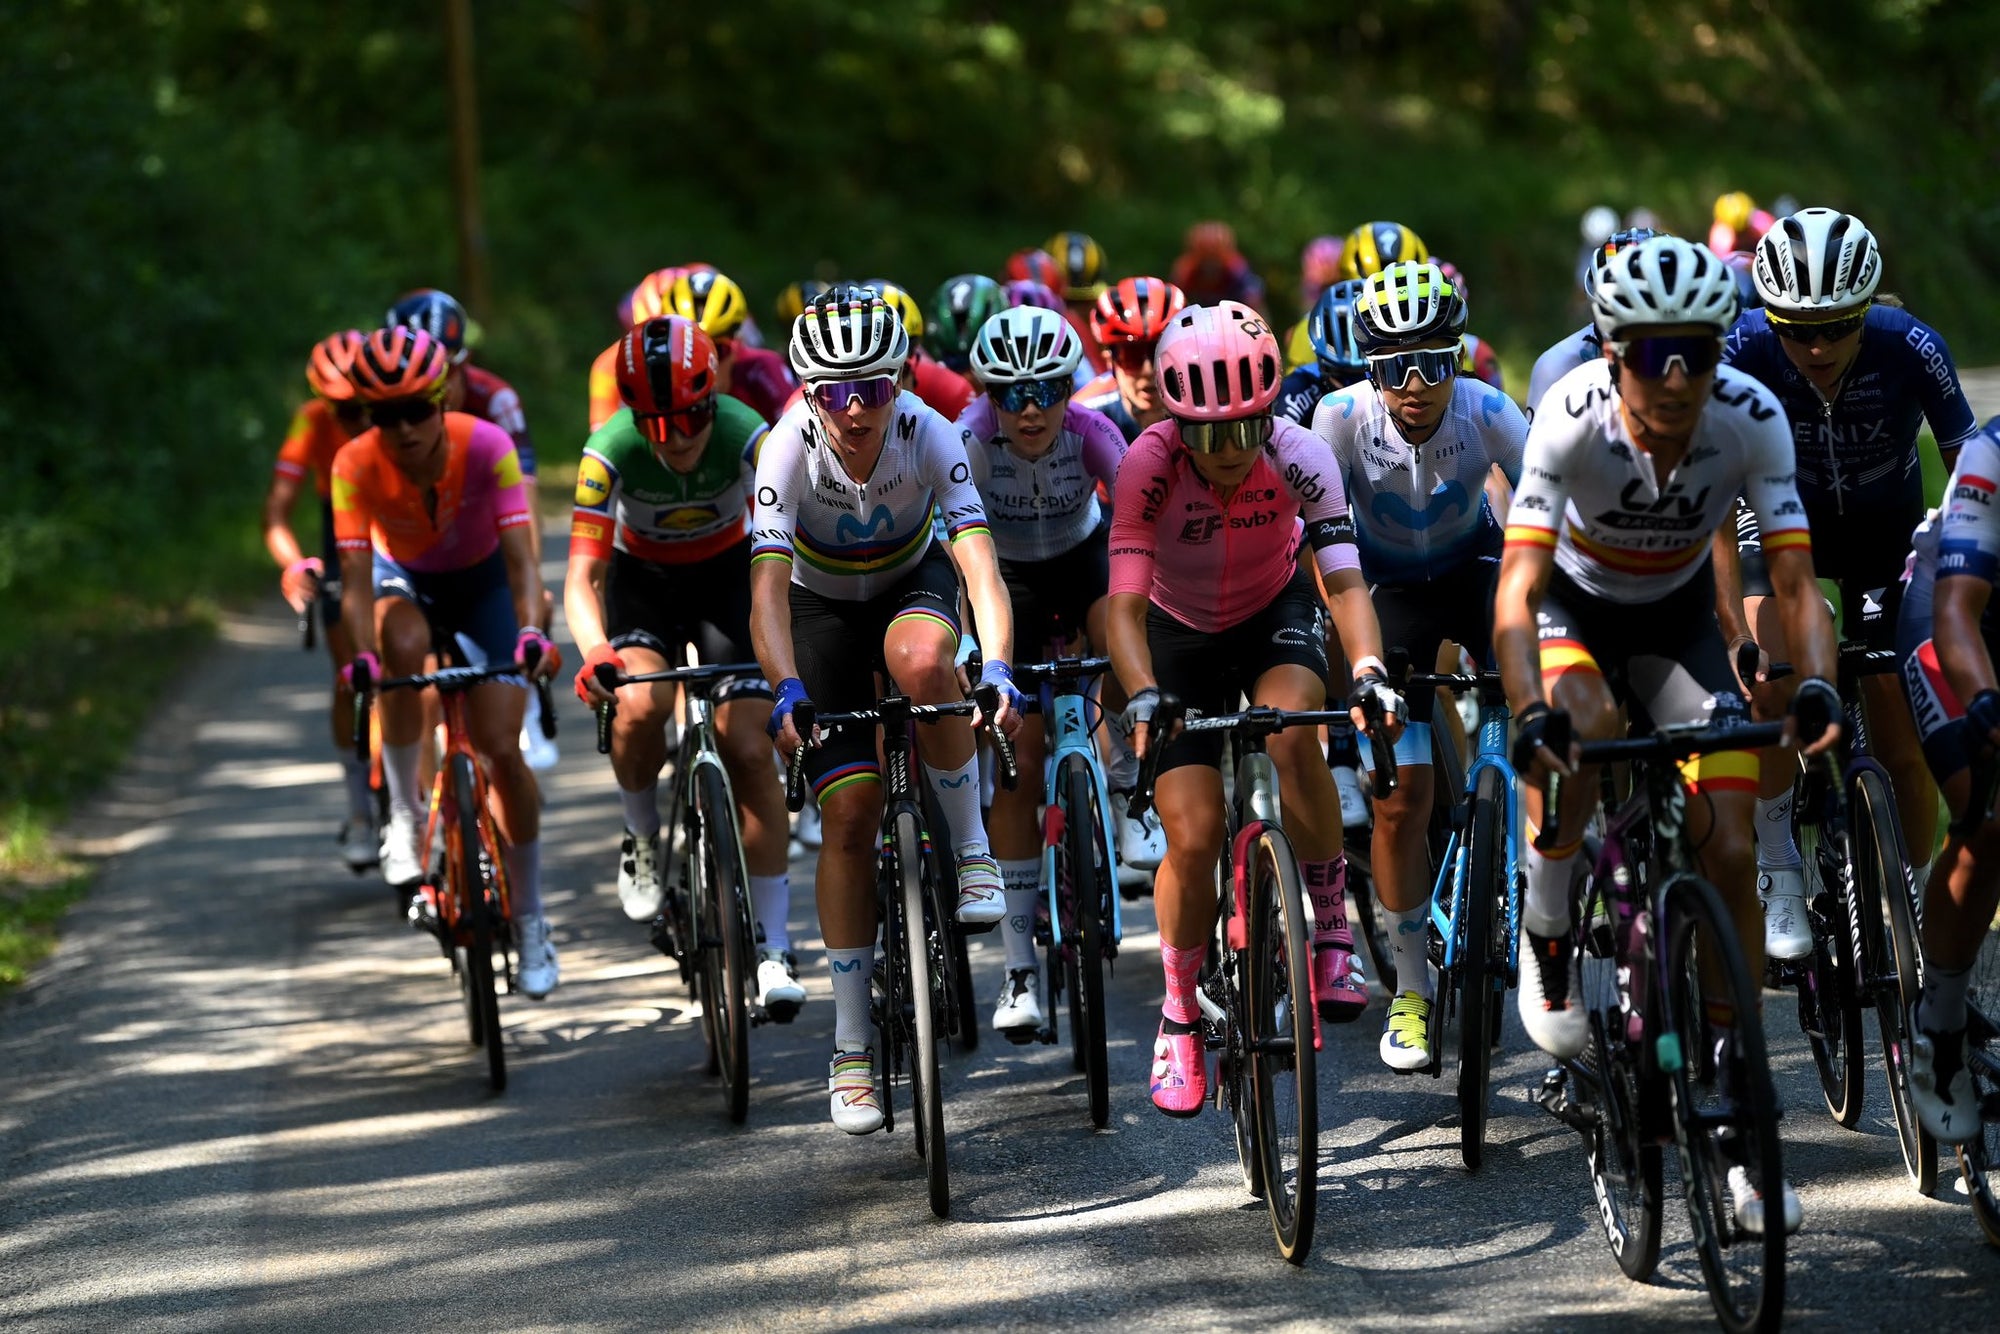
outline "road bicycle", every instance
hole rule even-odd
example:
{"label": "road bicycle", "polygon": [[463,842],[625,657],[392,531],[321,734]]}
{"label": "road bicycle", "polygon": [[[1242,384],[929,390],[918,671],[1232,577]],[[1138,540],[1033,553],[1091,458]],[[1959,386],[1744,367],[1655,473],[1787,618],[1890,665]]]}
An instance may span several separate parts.
{"label": "road bicycle", "polygon": [[[1671,1137],[1678,1149],[1682,1187],[1701,1269],[1720,1324],[1732,1332],[1777,1329],[1784,1306],[1786,1231],[1777,1215],[1757,1234],[1736,1223],[1731,1180],[1737,1173],[1780,1216],[1783,1177],[1776,1096],[1769,1077],[1757,982],[1751,976],[1723,898],[1694,868],[1685,825],[1687,794],[1678,762],[1712,752],[1759,749],[1779,742],[1783,724],[1672,725],[1637,738],[1583,743],[1582,764],[1599,766],[1608,816],[1592,874],[1580,884],[1571,922],[1590,1037],[1584,1054],[1549,1071],[1537,1096],[1539,1104],[1582,1134],[1600,1217],[1611,1250],[1628,1278],[1645,1279],[1658,1263],[1662,1201],[1662,1145]],[[1630,763],[1632,795],[1617,805],[1610,765]],[[1726,1029],[1709,1027],[1706,1001],[1729,1005],[1734,1019]],[[1556,846],[1563,838],[1551,817],[1539,836],[1539,846]],[[1559,809],[1561,778],[1553,776],[1546,811]],[[1567,749],[1568,739],[1551,731],[1551,749]]]}
{"label": "road bicycle", "polygon": [[[2000,947],[1994,938],[2000,935],[2000,915],[1996,915],[1982,934],[1968,990],[1965,1071],[1980,1112],[1980,1133],[1957,1147],[1957,1156],[1974,1216],[1989,1243],[2000,1248]],[[1950,834],[1962,839],[1970,838],[1985,824],[1993,820],[2000,797],[2000,758],[1988,753],[1975,760],[1971,775],[1971,797],[1965,814],[1951,824]]]}
{"label": "road bicycle", "polygon": [[1015,678],[1023,689],[1034,689],[1049,740],[1045,772],[1041,884],[1046,898],[1047,920],[1035,926],[1046,956],[1042,977],[1045,1022],[1034,1039],[1052,1045],[1060,1040],[1056,1000],[1067,997],[1073,1067],[1085,1077],[1091,1125],[1102,1130],[1109,1122],[1109,1094],[1104,977],[1123,937],[1110,790],[1094,744],[1091,711],[1100,708],[1088,695],[1088,681],[1111,670],[1108,657],[1071,658],[1015,668]]}
{"label": "road bicycle", "polygon": [[[1205,1045],[1218,1059],[1212,1102],[1232,1119],[1246,1190],[1266,1200],[1279,1252],[1290,1263],[1303,1264],[1310,1250],[1316,1217],[1318,1145],[1317,1052],[1322,1043],[1312,977],[1312,911],[1305,897],[1293,847],[1282,826],[1277,772],[1265,749],[1269,737],[1291,726],[1321,726],[1348,718],[1347,710],[1287,711],[1264,706],[1209,717],[1189,712],[1176,696],[1162,693],[1148,734],[1155,739],[1167,737],[1177,722],[1188,732],[1220,732],[1228,738],[1236,760],[1219,869],[1217,927],[1197,996]],[[1149,743],[1130,810],[1141,814],[1152,805],[1163,743]],[[1385,768],[1380,729],[1371,718],[1378,774]]]}
{"label": "road bicycle", "polygon": [[[685,711],[662,832],[662,879],[667,890],[650,934],[655,947],[673,960],[701,1008],[708,1074],[721,1076],[725,1110],[732,1123],[745,1123],[749,1104],[749,1029],[771,1019],[756,1000],[757,925],[748,895],[748,877],[732,785],[715,741],[715,709],[738,695],[769,695],[756,663],[693,666],[625,675],[610,663],[599,663],[593,672],[599,686],[610,692],[629,684],[672,682],[684,686]],[[610,754],[615,702],[596,705],[598,753]]]}
{"label": "road bicycle", "polygon": [[[877,887],[882,952],[871,980],[871,1012],[876,1032],[874,1052],[886,1132],[894,1132],[895,1085],[909,1081],[915,1151],[925,1164],[929,1207],[938,1218],[950,1215],[949,1170],[937,1045],[953,1024],[972,1025],[976,1016],[958,1013],[961,991],[955,979],[956,890],[942,846],[928,832],[917,790],[913,724],[979,712],[990,721],[1000,704],[997,686],[980,686],[971,701],[919,706],[898,693],[882,697],[874,709],[821,715],[809,701],[794,707],[793,722],[803,741],[787,770],[787,805],[795,813],[805,802],[804,759],[808,749],[843,727],[879,727],[886,786]],[[1010,789],[1017,780],[1013,750],[998,729],[990,730],[1003,781]]]}
{"label": "road bicycle", "polygon": [[[1767,960],[1766,985],[1796,990],[1800,1027],[1808,1039],[1828,1113],[1843,1127],[1854,1129],[1860,1123],[1865,1085],[1863,1008],[1875,1011],[1892,1111],[1905,1169],[1922,1194],[1934,1194],[1938,1180],[1937,1144],[1922,1127],[1909,1101],[1907,1016],[1921,990],[1918,907],[1891,779],[1873,753],[1859,689],[1860,677],[1900,671],[1897,653],[1846,640],[1838,648],[1838,685],[1844,712],[1840,764],[1803,762],[1793,789],[1793,830],[1805,868],[1807,914],[1814,945],[1811,955],[1795,960]],[[1758,664],[1755,644],[1744,644],[1738,652],[1738,672],[1748,681]],[[1792,674],[1790,664],[1775,663],[1767,671],[1771,681]]]}

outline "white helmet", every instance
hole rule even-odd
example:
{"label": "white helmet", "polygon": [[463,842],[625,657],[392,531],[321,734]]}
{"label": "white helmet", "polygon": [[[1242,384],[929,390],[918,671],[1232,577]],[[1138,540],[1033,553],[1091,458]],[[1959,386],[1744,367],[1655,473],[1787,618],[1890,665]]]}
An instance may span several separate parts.
{"label": "white helmet", "polygon": [[1712,327],[1718,335],[1726,332],[1736,317],[1739,297],[1735,278],[1730,267],[1705,247],[1674,236],[1658,236],[1634,246],[1615,250],[1597,267],[1590,299],[1599,334],[1612,339],[1627,326],[1700,324]]}
{"label": "white helmet", "polygon": [[1608,206],[1600,204],[1585,211],[1580,220],[1580,233],[1584,244],[1593,247],[1599,246],[1614,232],[1619,229],[1619,217],[1616,211]]}
{"label": "white helmet", "polygon": [[982,384],[995,385],[1072,376],[1082,357],[1082,342],[1063,314],[1034,306],[1021,306],[995,313],[980,327],[969,354],[972,368]]}
{"label": "white helmet", "polygon": [[1756,248],[1752,272],[1756,286],[1767,307],[1788,315],[1828,314],[1863,304],[1874,294],[1881,277],[1880,247],[1860,219],[1830,208],[1809,208],[1781,219],[1768,230]]}
{"label": "white helmet", "polygon": [[804,385],[833,380],[852,380],[900,373],[908,356],[910,341],[894,308],[872,289],[841,287],[823,293],[807,305],[795,321],[789,345],[789,363]]}

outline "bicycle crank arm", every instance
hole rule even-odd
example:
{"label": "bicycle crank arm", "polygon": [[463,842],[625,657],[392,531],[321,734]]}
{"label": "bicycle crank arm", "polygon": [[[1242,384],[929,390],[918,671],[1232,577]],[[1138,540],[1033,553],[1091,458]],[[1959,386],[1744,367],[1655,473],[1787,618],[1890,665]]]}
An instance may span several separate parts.
{"label": "bicycle crank arm", "polygon": [[1220,1031],[1226,1031],[1226,1012],[1207,993],[1205,988],[1197,986],[1194,993],[1197,1004],[1205,1018]]}

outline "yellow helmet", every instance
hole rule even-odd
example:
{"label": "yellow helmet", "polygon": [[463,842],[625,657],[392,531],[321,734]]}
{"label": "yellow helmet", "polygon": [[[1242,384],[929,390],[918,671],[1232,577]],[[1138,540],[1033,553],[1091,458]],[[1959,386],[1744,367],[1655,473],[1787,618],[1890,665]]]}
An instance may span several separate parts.
{"label": "yellow helmet", "polygon": [[1309,334],[1309,321],[1301,320],[1287,335],[1285,343],[1287,370],[1293,370],[1314,366],[1317,360],[1317,355]]}
{"label": "yellow helmet", "polygon": [[1411,229],[1399,223],[1388,221],[1373,221],[1356,228],[1345,237],[1339,270],[1342,280],[1364,279],[1399,261],[1427,262],[1429,258],[1428,246]]}
{"label": "yellow helmet", "polygon": [[925,323],[920,305],[913,296],[899,285],[885,280],[876,279],[869,281],[866,285],[875,289],[896,313],[906,335],[913,340],[921,339],[924,333]]}
{"label": "yellow helmet", "polygon": [[1714,222],[1728,227],[1733,231],[1741,232],[1748,226],[1754,207],[1753,199],[1744,191],[1733,191],[1718,196],[1713,207]]}
{"label": "yellow helmet", "polygon": [[1102,249],[1092,237],[1079,231],[1064,231],[1053,235],[1041,248],[1055,260],[1063,278],[1062,294],[1065,300],[1074,302],[1093,301],[1106,289],[1102,279],[1105,263]]}
{"label": "yellow helmet", "polygon": [[749,317],[748,301],[741,287],[726,275],[712,270],[701,270],[681,275],[667,291],[664,314],[677,315],[695,322],[713,339],[733,337]]}
{"label": "yellow helmet", "polygon": [[815,279],[805,279],[788,284],[780,291],[775,304],[781,327],[788,328],[803,312],[807,304],[828,289],[828,284]]}

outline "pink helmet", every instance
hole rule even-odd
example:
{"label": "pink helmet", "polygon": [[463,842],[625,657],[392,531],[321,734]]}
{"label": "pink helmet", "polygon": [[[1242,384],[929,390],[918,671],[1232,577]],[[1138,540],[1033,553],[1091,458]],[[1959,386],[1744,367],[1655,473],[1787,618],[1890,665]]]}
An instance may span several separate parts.
{"label": "pink helmet", "polygon": [[1188,306],[1172,318],[1156,349],[1157,380],[1168,410],[1175,416],[1192,420],[1223,420],[1245,417],[1268,409],[1278,395],[1283,366],[1278,344],[1263,316],[1245,304],[1225,300],[1213,306]]}
{"label": "pink helmet", "polygon": [[1060,312],[1065,309],[1062,299],[1053,289],[1041,282],[1029,279],[1006,281],[1003,290],[1011,308],[1033,306]]}
{"label": "pink helmet", "polygon": [[1344,248],[1343,238],[1329,235],[1314,237],[1303,249],[1301,259],[1301,272],[1302,286],[1315,294],[1339,280],[1339,267]]}

